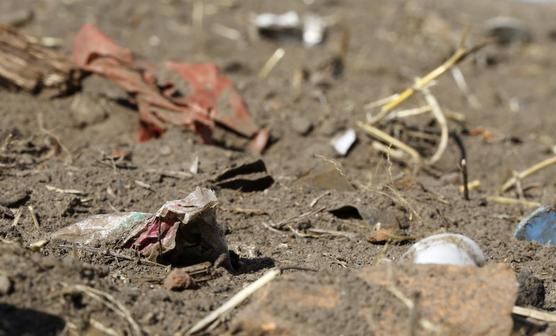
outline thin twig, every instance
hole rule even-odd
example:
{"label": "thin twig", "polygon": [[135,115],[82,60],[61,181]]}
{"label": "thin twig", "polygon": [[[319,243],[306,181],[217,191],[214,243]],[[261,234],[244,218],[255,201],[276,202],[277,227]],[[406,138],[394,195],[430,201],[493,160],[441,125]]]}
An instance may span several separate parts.
{"label": "thin twig", "polygon": [[399,94],[395,94],[388,97],[379,99],[375,101],[368,103],[365,106],[364,104],[364,109],[371,109],[381,106],[390,102],[398,98],[399,96]]}
{"label": "thin twig", "polygon": [[387,155],[388,157],[393,158],[400,161],[404,161],[405,157],[406,157],[405,153],[401,150],[397,149],[393,149],[391,146],[387,146],[382,143],[378,141],[373,141],[371,145],[372,145],[373,149],[374,149]]}
{"label": "thin twig", "polygon": [[261,79],[266,79],[268,76],[279,62],[284,56],[286,51],[282,48],[278,48],[267,61],[262,68],[257,76]]}
{"label": "thin twig", "polygon": [[18,208],[16,211],[16,213],[14,219],[12,223],[12,227],[14,227],[18,224],[23,212],[22,208]]}
{"label": "thin twig", "polygon": [[345,237],[351,240],[355,239],[355,233],[342,231],[330,230],[315,228],[311,228],[307,229],[307,232],[315,233],[321,235],[329,235],[334,236]]}
{"label": "thin twig", "polygon": [[201,331],[225,314],[240,304],[258,290],[267,284],[275,278],[281,273],[281,269],[272,269],[264,274],[262,277],[244,288],[228,300],[220,307],[213,311],[194,325],[187,331],[187,336]]}
{"label": "thin twig", "polygon": [[477,51],[487,44],[483,43],[471,48],[466,48],[463,44],[456,50],[454,54],[443,63],[422,78],[418,78],[414,85],[406,89],[398,94],[397,98],[390,100],[389,102],[382,106],[380,113],[373,117],[368,123],[373,124],[382,120],[393,110],[415,94],[416,91],[421,90],[454,66],[458,64],[462,61],[469,55]]}
{"label": "thin twig", "polygon": [[299,215],[292,216],[272,225],[274,228],[281,229],[292,222],[298,221],[305,218],[323,211],[327,208],[324,207],[320,207],[320,208],[303,213]]}
{"label": "thin twig", "polygon": [[[523,171],[517,173],[517,177],[520,179],[523,179],[539,171],[552,165],[556,164],[556,156],[549,158],[538,163]],[[504,192],[515,186],[517,179],[513,177],[506,181],[501,188],[501,191]]]}
{"label": "thin twig", "polygon": [[29,205],[28,208],[29,211],[32,219],[33,223],[34,226],[37,231],[40,231],[40,228],[38,219],[34,210],[33,206]]}
{"label": "thin twig", "polygon": [[517,199],[505,197],[497,196],[487,196],[486,199],[487,201],[500,204],[507,205],[519,205],[532,208],[541,206],[541,203],[532,201],[528,201],[523,199]]}
{"label": "thin twig", "polygon": [[416,167],[421,167],[422,159],[419,153],[414,149],[408,145],[373,126],[361,122],[357,122],[358,126],[370,135],[380,140],[384,141],[393,146],[402,150],[408,154],[412,157]]}
{"label": "thin twig", "polygon": [[543,321],[546,322],[556,322],[556,313],[548,312],[529,308],[517,306],[514,306],[511,313],[521,316],[533,318],[537,320]]}
{"label": "thin twig", "polygon": [[513,177],[515,180],[515,187],[517,194],[517,198],[520,199],[525,199],[523,190],[521,180],[517,171],[513,171]]}
{"label": "thin twig", "polygon": [[400,119],[417,116],[431,112],[432,109],[430,105],[424,105],[426,106],[421,106],[416,108],[412,108],[404,110],[394,111],[389,115],[388,120],[395,119]]}
{"label": "thin twig", "polygon": [[96,329],[106,335],[115,336],[120,336],[120,334],[118,333],[113,329],[105,326],[100,322],[96,320],[91,318],[89,321],[90,324]]}
{"label": "thin twig", "polygon": [[53,191],[58,193],[67,194],[81,195],[85,195],[86,193],[80,190],[74,189],[62,189],[49,185],[45,185],[45,188],[50,191]]}
{"label": "thin twig", "polygon": [[138,186],[146,189],[150,191],[152,191],[154,190],[153,187],[149,184],[145,182],[139,180],[135,180],[134,183]]}
{"label": "thin twig", "polygon": [[[474,180],[468,183],[467,184],[467,188],[468,192],[472,190],[478,189],[481,185],[481,184],[480,180]],[[466,188],[463,184],[459,187],[459,191],[462,193],[464,193]]]}
{"label": "thin twig", "polygon": [[458,66],[454,66],[451,70],[452,76],[458,87],[462,92],[466,99],[468,103],[472,108],[477,109],[481,107],[481,105],[477,98],[471,91],[460,68]]}
{"label": "thin twig", "polygon": [[457,132],[453,131],[450,134],[454,140],[460,152],[460,164],[459,166],[462,176],[464,199],[468,201],[469,199],[470,201],[469,194],[468,171],[467,164],[467,156],[465,146],[463,141],[460,136]]}
{"label": "thin twig", "polygon": [[331,191],[326,191],[312,200],[309,205],[312,208],[318,203],[320,199],[331,194]]}
{"label": "thin twig", "polygon": [[446,119],[436,99],[431,93],[428,87],[420,89],[431,108],[431,112],[437,121],[441,129],[441,135],[439,144],[437,149],[435,153],[427,160],[427,164],[431,165],[437,162],[442,156],[447,146],[448,140],[448,127]]}
{"label": "thin twig", "polygon": [[49,136],[56,141],[57,145],[65,152],[67,156],[66,160],[69,165],[73,161],[73,157],[69,149],[63,144],[58,136],[51,131],[45,128],[44,125],[44,121],[43,114],[38,112],[37,117],[37,121],[39,130],[45,134]]}

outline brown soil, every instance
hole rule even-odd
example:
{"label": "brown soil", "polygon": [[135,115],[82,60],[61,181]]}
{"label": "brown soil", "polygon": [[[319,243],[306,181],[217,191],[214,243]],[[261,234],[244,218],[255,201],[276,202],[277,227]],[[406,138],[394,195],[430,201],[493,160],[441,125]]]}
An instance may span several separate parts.
{"label": "brown soil", "polygon": [[[9,294],[0,296],[0,317],[0,335],[27,334],[59,334],[64,329],[74,333],[98,334],[88,322],[92,319],[118,331],[130,330],[126,321],[89,297],[66,292],[74,284],[87,284],[110,294],[126,306],[144,330],[151,334],[167,335],[183,331],[274,265],[294,265],[334,271],[376,264],[381,258],[397,259],[408,248],[408,244],[383,246],[367,242],[378,221],[384,226],[404,229],[414,238],[447,231],[465,234],[478,242],[490,262],[508,263],[517,273],[526,272],[544,284],[545,300],[533,300],[539,309],[556,310],[555,247],[514,240],[512,236],[518,220],[533,209],[485,202],[515,170],[520,171],[554,154],[556,117],[550,114],[556,99],[554,19],[556,5],[526,5],[515,1],[407,1],[327,0],[304,6],[303,1],[207,1],[202,29],[192,26],[193,1],[22,1],[1,1],[0,13],[32,8],[35,18],[22,29],[28,34],[61,38],[64,52],[69,51],[72,37],[84,22],[93,22],[118,42],[148,59],[215,63],[225,69],[244,96],[257,124],[271,128],[273,144],[262,157],[275,182],[267,191],[245,193],[225,189],[217,190],[221,206],[217,219],[226,225],[228,243],[247,266],[238,276],[222,270],[215,278],[190,291],[172,292],[161,287],[167,270],[77,249],[53,241],[39,252],[32,252],[25,246],[89,215],[119,211],[155,212],[165,201],[181,198],[227,167],[252,158],[249,154],[201,144],[198,136],[180,128],[172,128],[160,138],[141,144],[135,142],[138,114],[115,100],[126,95],[108,81],[92,75],[84,81],[82,93],[92,100],[87,115],[76,115],[71,106],[74,96],[48,100],[16,92],[0,91],[0,144],[9,143],[0,154],[0,201],[22,192],[30,196],[9,207],[22,209],[21,219],[14,227],[11,209],[0,208],[0,275],[6,274],[11,282]],[[358,129],[358,143],[346,158],[335,157],[329,142],[333,135],[365,119],[364,104],[396,93],[449,57],[466,25],[472,28],[469,43],[480,41],[483,21],[501,15],[522,19],[534,38],[528,45],[488,46],[459,66],[482,106],[471,107],[448,73],[431,89],[445,110],[463,113],[467,130],[482,126],[494,133],[490,142],[479,136],[464,136],[471,180],[480,179],[481,188],[471,192],[471,201],[464,201],[459,191],[458,148],[451,140],[443,158],[431,169],[412,176],[410,166],[390,161],[371,147],[372,140]],[[248,15],[268,11],[279,13],[294,10],[334,17],[338,22],[323,45],[309,50],[294,41],[249,40]],[[316,73],[332,57],[340,42],[343,28],[349,32],[350,44],[343,75],[320,85],[305,83],[299,88],[292,87],[293,73],[301,68]],[[292,223],[294,229],[307,232],[307,227],[352,233],[306,238],[287,231],[280,233],[269,230],[263,223],[283,220],[321,207],[334,208],[355,205],[364,219],[343,219],[324,211]],[[329,158],[339,163],[353,187],[333,189],[312,208],[310,202],[325,192],[328,184],[309,183],[300,177],[329,164]],[[550,168],[522,181],[528,199],[553,206],[556,197],[555,168]],[[257,79],[257,72],[279,45],[287,54],[266,80]],[[197,156],[200,161],[200,174],[186,179],[164,176],[155,171],[186,171]],[[115,150],[131,151],[131,161],[122,167],[104,158]],[[242,34],[241,40],[231,40],[214,32],[215,23],[236,29]],[[45,186],[86,191],[86,196],[60,194]],[[310,121],[314,128],[307,136],[299,133],[300,118]],[[26,207],[32,206],[39,219],[38,231]],[[54,134],[65,148],[58,154],[54,154]],[[435,145],[423,144],[424,153],[432,154]],[[216,333],[223,333],[229,324],[225,322]],[[153,190],[146,189],[136,180],[150,185]],[[240,209],[259,209],[248,214]],[[512,191],[503,196],[517,197]]]}

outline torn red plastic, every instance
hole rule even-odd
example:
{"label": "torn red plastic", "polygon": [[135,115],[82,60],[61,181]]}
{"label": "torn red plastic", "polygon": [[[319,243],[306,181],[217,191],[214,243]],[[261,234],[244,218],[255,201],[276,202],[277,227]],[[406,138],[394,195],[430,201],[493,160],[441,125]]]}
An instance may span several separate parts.
{"label": "torn red plastic", "polygon": [[166,129],[167,124],[181,125],[189,128],[200,135],[205,143],[213,143],[212,131],[216,123],[243,136],[256,139],[254,148],[261,153],[267,145],[268,136],[261,137],[261,130],[253,121],[244,101],[227,76],[221,75],[219,69],[214,64],[191,64],[170,62],[166,64],[167,69],[176,73],[192,85],[193,93],[184,98],[175,97],[175,86],[171,83],[160,84],[154,74],[157,70],[153,65],[136,61],[131,51],[118,45],[95,26],[89,24],[83,26],[75,38],[72,56],[75,63],[83,69],[102,75],[113,81],[127,91],[138,107],[140,118],[139,140],[144,141],[160,136]]}

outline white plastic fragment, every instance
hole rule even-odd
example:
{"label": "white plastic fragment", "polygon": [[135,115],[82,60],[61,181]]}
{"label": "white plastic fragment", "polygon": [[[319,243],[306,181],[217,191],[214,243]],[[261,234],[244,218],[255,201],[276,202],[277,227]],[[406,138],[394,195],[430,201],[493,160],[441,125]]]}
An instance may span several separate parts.
{"label": "white plastic fragment", "polygon": [[278,14],[266,13],[260,14],[256,16],[254,22],[258,29],[269,29],[273,28],[282,29],[291,29],[299,27],[301,24],[301,20],[298,14],[294,11],[290,11],[283,14]]}
{"label": "white plastic fragment", "polygon": [[349,151],[355,143],[357,139],[356,133],[354,129],[351,128],[336,136],[331,140],[331,144],[339,155],[346,156]]}
{"label": "white plastic fragment", "polygon": [[485,264],[486,260],[484,255],[481,249],[476,242],[465,236],[460,234],[444,233],[430,236],[419,241],[412,246],[401,258],[417,264],[444,264],[466,266],[481,266]]}
{"label": "white plastic fragment", "polygon": [[326,25],[325,21],[319,16],[315,15],[308,15],[304,17],[303,40],[306,46],[310,47],[315,46],[319,44],[323,41]]}
{"label": "white plastic fragment", "polygon": [[298,39],[302,39],[304,43],[307,47],[312,47],[321,43],[324,39],[326,29],[328,25],[325,19],[315,14],[308,14],[302,17],[296,12],[290,11],[283,14],[263,13],[254,17],[253,23],[261,34],[263,31],[272,32],[273,35],[279,35],[291,37]]}
{"label": "white plastic fragment", "polygon": [[93,215],[82,220],[72,225],[63,228],[53,233],[51,239],[58,239],[86,245],[104,241],[108,239],[112,236],[124,235],[128,230],[132,229],[153,215],[149,213],[135,212],[125,212],[127,213]]}

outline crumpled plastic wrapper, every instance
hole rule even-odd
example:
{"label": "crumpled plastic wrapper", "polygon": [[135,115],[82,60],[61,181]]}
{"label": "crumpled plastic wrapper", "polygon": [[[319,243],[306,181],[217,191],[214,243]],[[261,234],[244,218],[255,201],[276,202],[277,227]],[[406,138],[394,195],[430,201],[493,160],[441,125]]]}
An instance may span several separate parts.
{"label": "crumpled plastic wrapper", "polygon": [[150,259],[177,265],[191,264],[208,260],[212,261],[223,254],[228,255],[228,249],[224,234],[224,227],[217,223],[215,210],[218,203],[215,193],[209,189],[197,187],[196,190],[183,199],[166,202],[155,214],[136,212],[117,214],[95,215],[53,233],[51,238],[87,245],[112,245],[116,248],[128,248],[136,250],[141,255]]}

